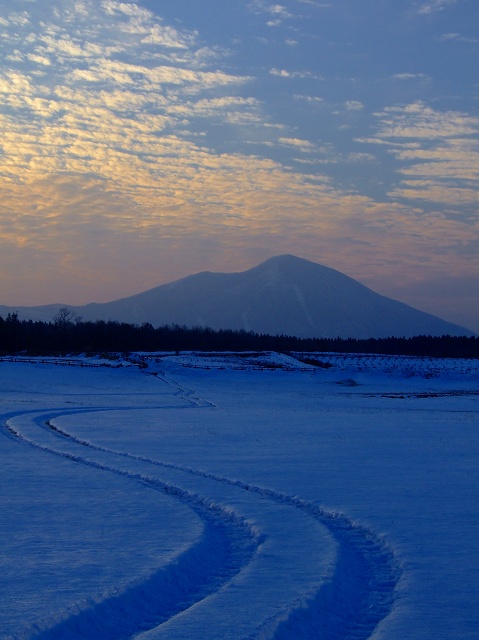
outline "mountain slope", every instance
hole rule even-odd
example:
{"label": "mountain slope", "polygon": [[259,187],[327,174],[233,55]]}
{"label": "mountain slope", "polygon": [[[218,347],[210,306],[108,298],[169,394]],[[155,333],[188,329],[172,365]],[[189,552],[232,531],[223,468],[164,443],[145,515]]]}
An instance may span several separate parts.
{"label": "mountain slope", "polygon": [[[290,255],[285,255],[272,258],[253,268],[241,273],[220,273],[202,272],[130,297],[103,304],[95,303],[80,307],[69,307],[85,320],[109,319],[138,324],[148,322],[155,326],[170,324],[253,331],[273,335],[292,335],[300,337],[349,337],[358,338],[424,335],[474,335],[471,331],[376,293],[349,277],[333,269]],[[49,305],[44,307],[18,309],[19,316],[50,319],[61,305]],[[0,307],[0,315],[4,315],[4,308]]]}

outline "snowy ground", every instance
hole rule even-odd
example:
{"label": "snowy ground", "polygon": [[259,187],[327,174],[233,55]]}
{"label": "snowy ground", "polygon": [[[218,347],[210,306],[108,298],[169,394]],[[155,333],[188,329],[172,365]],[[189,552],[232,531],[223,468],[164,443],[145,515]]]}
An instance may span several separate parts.
{"label": "snowy ground", "polygon": [[0,362],[1,463],[0,524],[0,638],[184,640],[297,639],[476,640],[479,627],[478,476],[479,361],[353,355],[315,354],[316,367],[295,357],[275,354],[188,354],[147,357],[148,368],[124,365],[117,368],[85,366],[101,362],[79,359],[71,367],[52,362]]}

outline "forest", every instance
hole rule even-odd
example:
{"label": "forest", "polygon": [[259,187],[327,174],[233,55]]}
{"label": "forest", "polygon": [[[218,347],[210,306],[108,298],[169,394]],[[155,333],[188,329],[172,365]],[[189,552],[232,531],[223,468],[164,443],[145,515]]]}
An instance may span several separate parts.
{"label": "forest", "polygon": [[418,336],[410,338],[395,337],[362,339],[324,338],[299,338],[292,336],[269,336],[241,330],[215,330],[203,327],[188,328],[183,326],[169,325],[155,328],[149,323],[139,325],[110,321],[83,321],[64,307],[50,322],[19,319],[17,314],[8,314],[6,318],[0,317],[0,355],[22,354],[27,355],[59,355],[131,352],[186,351],[271,351],[284,352],[295,351],[316,353],[320,352],[359,353],[457,358],[479,358],[479,337],[431,336]]}

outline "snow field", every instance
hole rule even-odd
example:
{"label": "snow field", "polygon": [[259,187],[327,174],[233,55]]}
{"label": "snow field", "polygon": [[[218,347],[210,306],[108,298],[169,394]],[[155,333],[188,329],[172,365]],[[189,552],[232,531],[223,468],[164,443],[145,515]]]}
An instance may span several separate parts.
{"label": "snow field", "polygon": [[[9,461],[1,470],[15,499],[1,496],[10,520],[0,528],[32,537],[31,520],[17,507],[20,502],[44,515],[33,529],[55,544],[44,565],[57,566],[57,576],[38,569],[38,549],[11,544],[1,563],[7,568],[2,638],[217,638],[402,638],[474,638],[478,620],[474,605],[477,598],[475,535],[477,531],[477,385],[469,373],[447,371],[433,379],[340,367],[313,373],[298,371],[236,369],[237,363],[210,360],[209,370],[184,367],[200,360],[192,354],[150,361],[147,375],[137,371],[68,369],[60,374],[55,367],[1,363],[3,420],[2,457]],[[97,549],[105,526],[101,506],[117,504],[119,531],[102,555]],[[52,517],[61,510],[71,521],[65,528],[70,537],[79,503],[83,508],[80,530],[67,546]],[[15,479],[26,467],[32,481],[21,487]],[[88,569],[73,560],[79,552],[92,560]],[[30,619],[30,634],[20,635],[18,622]],[[275,361],[292,368],[295,361],[284,356]],[[107,576],[101,589],[96,575],[103,570]],[[62,575],[71,594],[57,587]],[[92,543],[88,547],[82,535],[87,531]],[[140,607],[145,600],[162,606]],[[13,565],[22,567],[17,580]],[[84,510],[92,501],[97,510]],[[31,626],[37,620],[42,633]],[[25,583],[33,575],[32,589]]]}
{"label": "snow field", "polygon": [[[262,541],[254,559],[244,571],[224,589],[209,596],[202,606],[191,607],[188,612],[163,625],[160,632],[153,631],[145,637],[191,637],[200,629],[210,629],[210,637],[243,637],[255,632],[259,620],[268,613],[268,625],[273,628],[279,619],[286,618],[292,603],[296,606],[313,597],[321,581],[330,574],[335,554],[334,543],[321,525],[307,514],[288,514],[292,507],[280,501],[258,501],[256,494],[224,482],[213,482],[202,476],[193,478],[190,472],[177,469],[162,469],[161,480],[150,462],[120,455],[113,452],[83,444],[87,450],[85,458],[77,456],[78,443],[68,438],[59,437],[59,431],[44,429],[42,425],[56,422],[43,415],[34,414],[10,419],[7,426],[11,434],[48,452],[74,459],[80,464],[123,475],[152,486],[164,485],[168,494],[177,495],[192,505],[202,504],[203,500],[195,492],[210,496],[207,505],[227,504],[225,514],[232,514],[229,520],[239,520],[234,514],[242,512],[261,534]],[[119,608],[101,603],[93,610],[78,616],[40,636],[47,638],[60,638],[71,632],[73,622],[77,633],[101,634],[102,638],[115,637],[114,633],[124,634],[128,627],[126,623],[110,631],[109,627]],[[210,566],[227,536],[223,530],[223,538],[210,534],[203,552]],[[239,590],[244,613],[232,629],[231,621],[237,617]],[[278,600],[277,584],[285,574],[289,579],[283,587],[283,596]],[[120,600],[134,610],[132,593],[127,592]],[[185,597],[181,592],[181,587],[172,580],[167,583],[168,588],[174,585],[176,598]],[[305,549],[309,550],[307,571],[301,562]],[[238,524],[235,534],[228,534],[236,539],[234,552],[238,555]],[[155,584],[156,594],[162,593]],[[195,557],[194,562],[201,562],[201,558]],[[161,620],[162,615],[157,615],[157,623]],[[175,489],[179,485],[189,489]],[[191,573],[195,566],[188,566]],[[112,457],[116,466],[111,466]]]}

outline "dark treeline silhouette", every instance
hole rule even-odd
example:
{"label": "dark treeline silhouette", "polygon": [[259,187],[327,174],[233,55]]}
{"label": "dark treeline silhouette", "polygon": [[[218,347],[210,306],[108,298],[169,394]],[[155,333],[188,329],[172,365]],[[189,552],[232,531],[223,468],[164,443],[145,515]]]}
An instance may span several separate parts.
{"label": "dark treeline silhouette", "polygon": [[241,330],[214,330],[202,327],[190,328],[174,325],[155,328],[150,324],[137,325],[112,321],[83,321],[64,309],[50,322],[19,320],[17,314],[9,314],[5,319],[0,316],[0,354],[52,355],[80,353],[126,352],[143,351],[147,352],[164,351],[250,351],[368,353],[374,354],[472,358],[479,358],[479,337],[432,336],[420,336],[409,338],[353,339],[331,338],[304,339],[288,336],[269,336]]}

